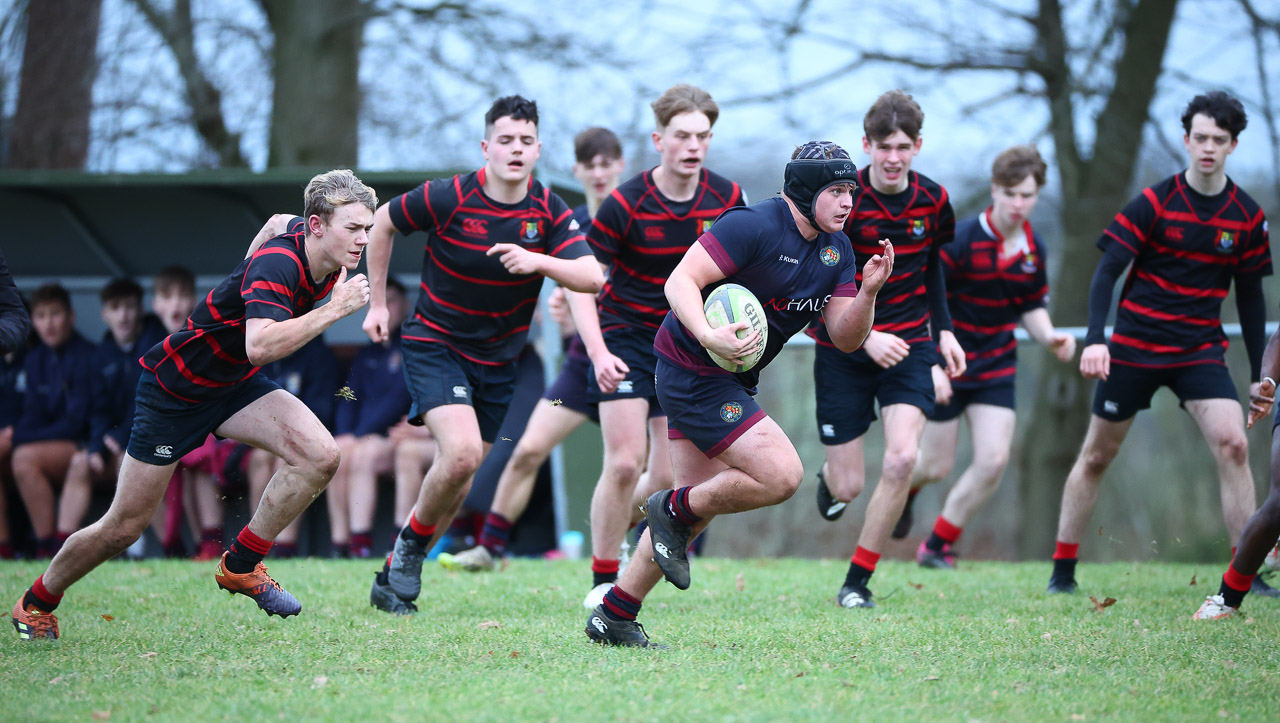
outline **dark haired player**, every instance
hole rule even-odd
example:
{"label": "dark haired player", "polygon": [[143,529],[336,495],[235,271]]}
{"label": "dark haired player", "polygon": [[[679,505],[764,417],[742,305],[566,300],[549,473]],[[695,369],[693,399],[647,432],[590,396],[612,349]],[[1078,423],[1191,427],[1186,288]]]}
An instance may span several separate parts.
{"label": "dark haired player", "polygon": [[587,236],[596,257],[606,269],[608,279],[598,299],[570,295],[572,314],[593,365],[588,378],[588,401],[598,405],[604,448],[603,468],[591,501],[592,587],[583,604],[593,608],[618,575],[619,549],[632,522],[633,496],[649,455],[648,484],[651,490],[669,488],[672,479],[663,416],[651,414],[659,406],[654,389],[655,362],[654,336],[669,308],[662,286],[683,255],[726,209],[744,203],[739,185],[703,167],[720,109],[705,89],[678,83],[651,104],[656,124],[651,139],[661,158],[659,165],[624,182],[602,203]]}
{"label": "dark haired player", "polygon": [[[376,195],[348,170],[336,170],[313,177],[304,192],[305,230],[272,238],[245,260],[198,305],[184,328],[168,336],[145,355],[136,398],[137,412],[112,506],[100,520],[74,534],[13,608],[13,623],[21,639],[58,638],[59,631],[54,611],[68,587],[105,561],[120,553],[142,533],[160,502],[179,459],[203,443],[210,432],[271,451],[286,461],[268,486],[258,510],[216,566],[215,581],[222,589],[250,597],[269,615],[298,615],[302,605],[269,576],[262,561],[276,535],[322,491],[338,465],[339,453],[331,435],[301,401],[258,373],[260,366],[287,355],[369,301],[368,283],[363,275],[346,276],[359,263],[376,206]],[[316,300],[332,293],[329,303],[313,308]]]}
{"label": "dark haired player", "polygon": [[[855,284],[854,254],[841,229],[853,205],[855,168],[845,151],[831,142],[811,142],[798,149],[786,168],[783,196],[724,213],[711,231],[702,235],[671,274],[664,288],[672,309],[656,335],[658,395],[669,420],[671,457],[679,489],[655,492],[646,505],[648,526],[624,575],[587,618],[586,634],[592,641],[614,645],[646,647],[651,644],[636,619],[645,596],[664,576],[680,590],[690,586],[687,546],[715,515],[746,511],[783,502],[794,494],[804,475],[800,457],[783,431],[753,400],[760,371],[777,356],[785,342],[821,313],[828,319],[831,339],[842,349],[853,350],[865,339],[874,318],[875,296],[893,269],[894,251],[889,241],[881,241],[884,252],[865,263],[861,292]],[[739,340],[736,333],[747,328],[745,321],[712,329],[703,315],[703,299],[722,282],[742,284],[760,300],[769,328],[765,352],[753,369],[734,375],[711,362],[708,350],[736,362],[761,341],[757,332]]]}
{"label": "dark haired player", "polygon": [[[493,569],[496,559],[503,555],[513,528],[526,509],[535,487],[538,471],[554,449],[586,420],[598,421],[596,407],[587,403],[587,383],[591,362],[581,339],[574,331],[566,340],[564,363],[559,373],[538,402],[501,474],[475,547],[453,555],[442,553],[438,559],[447,568],[474,572]],[[583,183],[585,202],[574,209],[574,216],[581,228],[589,228],[601,204],[614,190],[625,167],[621,145],[615,133],[601,127],[590,127],[578,133],[574,140],[575,153],[574,176]],[[573,327],[564,290],[558,287],[549,298],[548,312],[561,326],[562,332]],[[655,408],[650,414],[661,414]]]}
{"label": "dark haired player", "polygon": [[912,471],[927,417],[934,410],[935,394],[932,370],[940,354],[948,374],[954,378],[965,371],[965,356],[954,335],[946,298],[940,251],[954,236],[954,214],[945,188],[910,168],[922,145],[923,110],[909,94],[896,89],[880,95],[864,117],[863,151],[870,155],[870,164],[859,173],[860,190],[845,228],[860,263],[878,253],[877,239],[888,237],[895,245],[896,273],[877,297],[875,327],[858,351],[848,354],[833,344],[822,320],[817,327],[814,371],[820,439],[825,446],[826,461],[817,478],[818,511],[828,520],[839,518],[848,502],[861,493],[865,480],[863,437],[876,417],[876,402],[883,417],[885,447],[881,476],[865,512],[865,521],[838,600],[843,607],[874,607],[867,584],[893,527],[907,503]]}
{"label": "dark haired player", "polygon": [[1044,248],[1028,220],[1046,180],[1046,164],[1034,146],[1022,145],[1003,150],[993,162],[991,180],[992,204],[980,214],[957,225],[955,240],[940,251],[946,275],[947,296],[957,339],[966,353],[967,369],[953,380],[935,366],[932,373],[939,398],[923,434],[912,479],[913,494],[920,486],[946,478],[955,462],[961,414],[967,419],[974,458],[951,489],[930,534],[917,550],[917,561],[924,567],[948,569],[955,567],[954,545],[968,520],[996,490],[1008,462],[1015,429],[1016,328],[1020,322],[1034,339],[1053,351],[1060,361],[1070,362],[1075,350],[1075,337],[1055,329],[1047,310],[1048,290]]}
{"label": "dark haired player", "polygon": [[429,427],[439,451],[423,481],[414,510],[398,536],[392,554],[372,585],[371,604],[387,612],[410,614],[420,591],[422,563],[435,538],[442,534],[464,500],[473,475],[494,442],[512,396],[516,377],[514,361],[523,348],[544,275],[571,290],[594,294],[603,280],[566,203],[531,176],[540,153],[537,104],[518,95],[498,98],[485,115],[485,136],[480,144],[486,163],[479,171],[431,181],[382,205],[376,213],[368,259],[373,299],[363,327],[373,341],[380,342],[389,335],[385,285],[394,232],[427,234],[421,284],[415,312],[403,323],[403,365],[412,402],[408,422]]}
{"label": "dark haired player", "polygon": [[[1064,487],[1049,592],[1073,593],[1079,544],[1097,497],[1103,474],[1117,453],[1137,412],[1148,407],[1157,388],[1168,386],[1200,428],[1217,463],[1224,518],[1232,541],[1239,539],[1256,503],[1243,416],[1234,384],[1223,360],[1228,341],[1221,327],[1221,306],[1234,279],[1239,316],[1253,379],[1260,379],[1265,332],[1265,303],[1261,280],[1273,272],[1266,223],[1259,206],[1227,177],[1224,165],[1248,119],[1239,101],[1220,91],[1194,97],[1182,117],[1190,168],[1145,189],[1119,212],[1097,242],[1103,253],[1090,287],[1089,328],[1079,366],[1084,377],[1098,379],[1088,433]],[[1103,334],[1116,279],[1131,263],[1109,344]],[[1265,583],[1255,578],[1254,589],[1261,592]],[[1259,391],[1258,381],[1250,386],[1251,397]]]}

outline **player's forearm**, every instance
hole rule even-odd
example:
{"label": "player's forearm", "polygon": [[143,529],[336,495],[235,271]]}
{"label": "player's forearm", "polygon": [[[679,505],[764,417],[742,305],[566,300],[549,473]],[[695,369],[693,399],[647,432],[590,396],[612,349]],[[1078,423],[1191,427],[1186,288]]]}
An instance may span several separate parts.
{"label": "player's forearm", "polygon": [[1251,275],[1236,278],[1236,303],[1244,341],[1251,369],[1251,376],[1255,379],[1260,378],[1261,360],[1264,348],[1266,312],[1265,296],[1262,286],[1261,277]]}
{"label": "player's forearm", "polygon": [[671,309],[684,327],[700,342],[713,331],[706,319],[703,307],[702,290],[698,283],[678,265],[668,279],[664,287],[665,294]]}
{"label": "player's forearm", "polygon": [[846,353],[855,351],[861,347],[869,335],[874,324],[874,314],[876,295],[862,292],[853,298],[848,308],[832,323],[828,323],[828,332],[836,347]]}
{"label": "player's forearm", "polygon": [[1041,345],[1048,345],[1053,339],[1055,329],[1045,308],[1041,307],[1024,313],[1021,317],[1021,323],[1031,337]]}
{"label": "player's forearm", "polygon": [[385,203],[376,210],[374,218],[374,227],[369,234],[369,243],[365,248],[366,265],[370,286],[370,305],[376,307],[385,307],[386,303],[385,291],[390,259],[393,247],[395,230]]}
{"label": "player's forearm", "polygon": [[343,316],[334,303],[328,303],[296,318],[268,323],[259,327],[255,325],[246,329],[246,354],[250,363],[260,367],[288,356],[302,347],[329,327]]}
{"label": "player's forearm", "polygon": [[577,329],[589,356],[594,359],[601,354],[608,351],[603,339],[599,321],[596,297],[592,294],[580,293],[566,290],[566,298],[572,320]]}
{"label": "player's forearm", "polygon": [[566,289],[575,292],[593,294],[599,291],[603,283],[603,275],[598,263],[593,256],[588,255],[573,259],[563,259],[547,256],[543,263],[543,273]]}
{"label": "player's forearm", "polygon": [[1088,331],[1085,340],[1085,346],[1106,343],[1105,332],[1105,323],[1110,310],[1113,291],[1115,284],[1128,261],[1119,255],[1108,252],[1104,254],[1091,281],[1088,306],[1089,316]]}

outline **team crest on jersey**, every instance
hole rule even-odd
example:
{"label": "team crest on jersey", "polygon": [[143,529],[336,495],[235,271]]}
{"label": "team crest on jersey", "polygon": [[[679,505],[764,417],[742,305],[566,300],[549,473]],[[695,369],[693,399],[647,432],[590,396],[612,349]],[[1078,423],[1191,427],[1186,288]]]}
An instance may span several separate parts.
{"label": "team crest on jersey", "polygon": [[720,415],[723,420],[728,423],[732,423],[737,421],[742,417],[743,407],[739,402],[725,402],[720,409]]}
{"label": "team crest on jersey", "polygon": [[829,266],[833,266],[839,262],[840,258],[839,251],[833,246],[826,246],[820,252],[820,259],[823,264]]}
{"label": "team crest on jersey", "polygon": [[702,219],[700,222],[700,234],[708,232],[711,228],[714,222],[714,219]]}
{"label": "team crest on jersey", "polygon": [[1219,253],[1230,253],[1233,251],[1236,241],[1237,232],[1231,232],[1223,230],[1219,230],[1214,244],[1215,250]]}
{"label": "team crest on jersey", "polygon": [[908,224],[908,233],[913,238],[921,238],[927,233],[928,229],[927,219],[911,219]]}
{"label": "team crest on jersey", "polygon": [[542,231],[541,222],[536,220],[532,221],[526,221],[524,224],[522,235],[524,239],[532,241],[538,239],[541,235]]}
{"label": "team crest on jersey", "polygon": [[1021,263],[1021,269],[1023,273],[1030,274],[1036,273],[1037,263],[1036,255],[1031,252],[1025,253],[1025,256]]}

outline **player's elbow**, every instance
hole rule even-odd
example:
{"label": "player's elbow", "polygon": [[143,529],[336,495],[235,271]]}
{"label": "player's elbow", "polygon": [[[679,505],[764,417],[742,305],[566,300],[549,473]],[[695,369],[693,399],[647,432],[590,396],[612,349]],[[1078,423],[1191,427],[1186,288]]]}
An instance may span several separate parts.
{"label": "player's elbow", "polygon": [[862,347],[869,333],[859,330],[859,332],[850,334],[848,333],[844,334],[830,333],[833,344],[842,352],[847,353],[851,353],[856,351]]}
{"label": "player's elbow", "polygon": [[256,340],[246,339],[246,357],[250,364],[256,367],[264,366],[276,360],[270,354],[269,349],[264,345]]}
{"label": "player's elbow", "polygon": [[603,285],[604,281],[603,273],[597,263],[589,257],[585,257],[589,263],[580,264],[580,273],[575,275],[574,283],[565,285],[572,291],[591,294],[599,292]]}

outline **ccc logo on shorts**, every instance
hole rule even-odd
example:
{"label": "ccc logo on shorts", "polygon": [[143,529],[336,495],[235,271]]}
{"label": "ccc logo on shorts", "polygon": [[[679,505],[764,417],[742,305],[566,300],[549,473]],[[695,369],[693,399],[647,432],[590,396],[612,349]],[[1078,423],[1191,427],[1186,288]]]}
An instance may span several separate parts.
{"label": "ccc logo on shorts", "polygon": [[720,409],[720,416],[725,422],[730,423],[738,421],[742,417],[743,408],[741,404],[736,402],[726,402]]}
{"label": "ccc logo on shorts", "polygon": [[163,458],[171,458],[172,454],[172,446],[168,445],[159,445],[155,447],[155,456]]}

